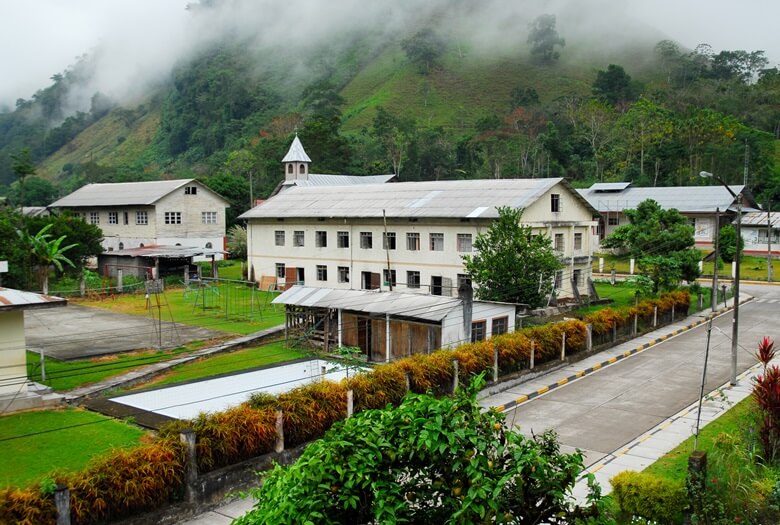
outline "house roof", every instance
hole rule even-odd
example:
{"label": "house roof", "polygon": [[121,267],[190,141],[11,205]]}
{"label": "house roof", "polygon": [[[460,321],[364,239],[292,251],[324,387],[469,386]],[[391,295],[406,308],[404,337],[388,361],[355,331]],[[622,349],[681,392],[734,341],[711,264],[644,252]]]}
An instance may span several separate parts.
{"label": "house roof", "polygon": [[272,303],[298,306],[340,309],[371,314],[391,315],[439,322],[447,316],[451,311],[461,308],[463,302],[458,298],[409,293],[361,290],[347,290],[298,286],[293,286],[274,299]]}
{"label": "house roof", "polygon": [[286,155],[282,160],[283,163],[290,162],[304,162],[311,163],[311,159],[309,157],[306,153],[301,142],[296,133],[296,135]]}
{"label": "house roof", "polygon": [[40,294],[32,292],[0,287],[0,312],[9,310],[24,309],[35,309],[65,306],[67,305],[67,300],[63,298]]}
{"label": "house roof", "polygon": [[[735,199],[724,186],[642,187],[627,186],[619,191],[613,191],[619,188],[606,189],[604,184],[595,184],[589,188],[577,190],[595,208],[601,213],[614,212],[619,212],[625,209],[634,209],[644,200],[653,199],[664,209],[674,208],[681,212],[694,213],[714,213],[717,208],[724,211],[735,205]],[[750,192],[742,185],[728,186],[736,194],[742,193],[748,207],[758,208]]]}
{"label": "house roof", "polygon": [[389,217],[404,218],[482,218],[493,219],[499,217],[497,207],[527,208],[554,186],[561,184],[591,212],[597,214],[596,210],[562,178],[534,179],[495,179],[411,182],[389,184],[315,187],[292,187],[271,198],[240,216],[241,219],[311,217],[324,218],[337,217],[381,218],[384,214]]}
{"label": "house roof", "polygon": [[780,212],[773,212],[769,213],[762,211],[758,212],[750,212],[743,215],[741,221],[741,226],[761,226],[766,227],[768,220],[774,229],[780,228]]}
{"label": "house roof", "polygon": [[196,256],[226,253],[222,250],[194,247],[163,245],[150,245],[148,246],[111,251],[101,254],[104,256],[142,257],[147,258],[187,258]]}
{"label": "house roof", "polygon": [[199,187],[215,195],[224,201],[225,206],[229,206],[228,201],[195,179],[176,179],[170,180],[135,182],[88,184],[49,205],[48,208],[56,208],[108,206],[151,205],[172,192],[188,184],[195,184]]}
{"label": "house roof", "polygon": [[327,186],[344,186],[364,184],[383,184],[389,182],[396,177],[392,174],[363,176],[349,175],[314,174],[308,174],[308,180],[301,179],[286,181],[282,182],[282,186],[316,187]]}

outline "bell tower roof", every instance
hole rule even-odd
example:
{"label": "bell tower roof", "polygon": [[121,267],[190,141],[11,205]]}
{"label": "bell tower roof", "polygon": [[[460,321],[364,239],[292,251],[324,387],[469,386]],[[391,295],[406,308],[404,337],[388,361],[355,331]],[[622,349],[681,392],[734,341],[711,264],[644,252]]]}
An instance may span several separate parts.
{"label": "bell tower roof", "polygon": [[286,155],[282,160],[283,163],[296,162],[302,162],[311,163],[311,159],[309,157],[306,153],[301,142],[296,133],[296,135]]}

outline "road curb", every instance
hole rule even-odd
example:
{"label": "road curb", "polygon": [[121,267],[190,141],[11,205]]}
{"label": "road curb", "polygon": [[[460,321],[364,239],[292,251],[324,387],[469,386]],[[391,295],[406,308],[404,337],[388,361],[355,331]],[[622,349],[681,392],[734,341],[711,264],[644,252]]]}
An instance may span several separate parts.
{"label": "road curb", "polygon": [[[540,396],[565,385],[639,353],[671,338],[701,325],[714,318],[733,310],[733,305],[716,311],[705,317],[636,347],[578,372],[534,391],[520,396],[513,400],[501,405],[497,405],[492,408],[499,412],[506,412]],[[750,301],[754,297],[748,297],[740,301],[740,305]]]}

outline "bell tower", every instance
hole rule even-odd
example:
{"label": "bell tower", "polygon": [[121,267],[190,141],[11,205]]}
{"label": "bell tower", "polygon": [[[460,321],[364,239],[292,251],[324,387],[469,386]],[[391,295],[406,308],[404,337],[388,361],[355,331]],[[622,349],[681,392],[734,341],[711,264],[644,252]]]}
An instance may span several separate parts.
{"label": "bell tower", "polygon": [[286,155],[282,160],[285,173],[285,181],[308,180],[309,171],[309,167],[311,160],[304,150],[303,146],[296,133],[295,137]]}

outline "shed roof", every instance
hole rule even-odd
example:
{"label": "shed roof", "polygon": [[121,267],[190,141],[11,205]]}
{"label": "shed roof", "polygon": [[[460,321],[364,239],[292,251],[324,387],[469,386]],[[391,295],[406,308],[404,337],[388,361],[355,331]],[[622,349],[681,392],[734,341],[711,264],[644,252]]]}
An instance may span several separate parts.
{"label": "shed roof", "polygon": [[282,160],[283,163],[290,162],[305,162],[310,163],[311,161],[310,157],[306,153],[301,142],[296,134],[286,155]]}
{"label": "shed roof", "polygon": [[[612,212],[619,212],[625,209],[634,209],[644,200],[653,199],[664,209],[674,208],[681,212],[694,213],[714,213],[717,208],[724,211],[735,205],[735,199],[724,186],[647,187],[643,188],[631,186],[617,192],[602,192],[593,188],[599,185],[595,185],[589,188],[576,190],[584,197],[601,213]],[[749,191],[742,185],[728,186],[736,194],[743,194],[747,207],[758,207]]]}
{"label": "shed roof", "polygon": [[780,212],[773,212],[769,213],[762,211],[748,212],[742,216],[741,223],[742,226],[767,226],[767,222],[769,221],[773,228],[780,228]]}
{"label": "shed roof", "polygon": [[19,309],[36,309],[63,306],[67,306],[67,300],[63,298],[36,293],[32,292],[0,287],[0,311]]}
{"label": "shed roof", "polygon": [[229,206],[226,199],[194,179],[178,179],[171,180],[136,182],[88,184],[49,205],[49,208],[75,207],[92,206],[90,207],[104,206],[151,205],[177,189],[192,183],[224,200],[225,206]]}
{"label": "shed roof", "polygon": [[143,257],[148,258],[187,258],[196,256],[217,254],[226,252],[221,250],[193,247],[162,245],[150,245],[148,246],[103,252],[103,256]]}
{"label": "shed roof", "polygon": [[593,213],[598,212],[562,178],[540,179],[498,179],[410,182],[389,184],[318,187],[292,187],[278,194],[240,216],[243,219],[261,218],[340,217],[382,218],[384,212],[388,217],[405,218],[481,218],[493,219],[499,217],[497,207],[526,208],[555,186],[560,184]]}
{"label": "shed roof", "polygon": [[347,290],[298,286],[293,286],[273,300],[273,304],[280,304],[320,308],[340,309],[371,314],[391,315],[440,322],[452,311],[461,307],[462,301],[458,298],[409,293],[361,290]]}

